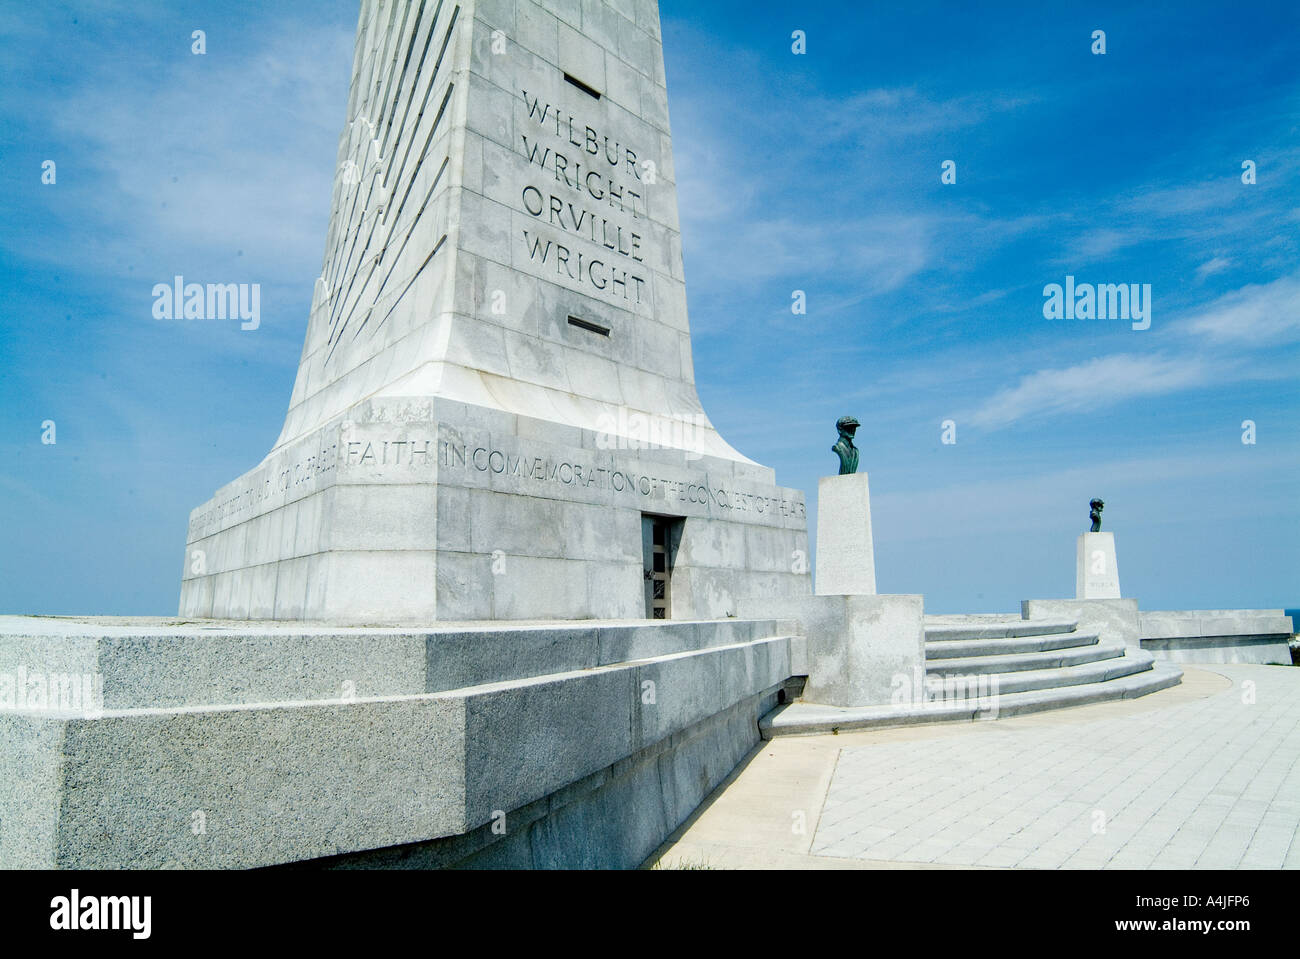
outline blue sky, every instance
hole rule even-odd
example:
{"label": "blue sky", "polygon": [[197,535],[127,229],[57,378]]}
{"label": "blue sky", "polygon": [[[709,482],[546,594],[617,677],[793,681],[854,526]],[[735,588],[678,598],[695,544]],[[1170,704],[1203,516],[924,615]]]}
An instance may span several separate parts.
{"label": "blue sky", "polygon": [[[872,492],[879,590],[924,593],[930,612],[1015,611],[1021,599],[1073,595],[1075,536],[1086,527],[1088,498],[1103,496],[1124,590],[1148,609],[1297,606],[1300,585],[1300,7],[1295,4],[807,4],[663,0],[664,39],[697,377],[704,406],[725,438],[814,500],[818,476],[834,471],[834,419],[854,413]],[[0,44],[7,77],[0,91],[0,311],[0,527],[0,612],[174,614],[188,512],[267,453],[283,424],[324,244],[338,135],[344,120],[356,10],[355,3],[81,3],[0,6]],[[176,275],[262,284],[261,328],[154,321],[151,287]],[[1151,284],[1151,329],[1116,319],[1044,320],[1043,287],[1072,275],[1082,282]],[[190,54],[191,30],[206,30],[207,55]],[[807,293],[807,315],[790,312],[792,290]],[[56,421],[57,444],[41,444],[42,421]],[[956,421],[957,443],[941,444],[941,422]],[[41,184],[41,163],[56,161],[57,183]],[[791,52],[792,31],[806,31],[807,54]],[[1106,31],[1106,55],[1090,53],[1095,29]],[[957,183],[939,182],[944,160],[956,162]],[[1257,183],[1241,183],[1242,161],[1255,161]],[[1242,421],[1256,422],[1257,443],[1242,444]]]}

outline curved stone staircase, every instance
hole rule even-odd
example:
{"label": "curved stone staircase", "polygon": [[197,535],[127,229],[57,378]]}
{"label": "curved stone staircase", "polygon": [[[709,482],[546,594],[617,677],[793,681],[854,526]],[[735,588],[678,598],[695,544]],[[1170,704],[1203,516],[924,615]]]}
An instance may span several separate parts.
{"label": "curved stone staircase", "polygon": [[1015,619],[987,616],[926,616],[926,675],[913,684],[925,690],[912,695],[905,689],[898,704],[845,708],[798,702],[765,716],[760,724],[764,739],[784,735],[805,735],[956,720],[991,719],[1052,709],[1142,696],[1179,683],[1183,671],[1174,663],[1158,661],[1148,652],[1116,642],[1103,642],[1096,631],[1079,630],[1075,622]]}

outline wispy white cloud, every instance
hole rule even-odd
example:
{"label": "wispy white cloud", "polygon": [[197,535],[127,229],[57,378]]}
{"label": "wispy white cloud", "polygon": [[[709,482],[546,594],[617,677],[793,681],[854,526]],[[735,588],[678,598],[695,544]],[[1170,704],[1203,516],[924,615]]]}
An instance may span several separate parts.
{"label": "wispy white cloud", "polygon": [[1075,267],[1084,266],[1110,257],[1122,250],[1145,242],[1151,238],[1151,233],[1147,228],[1135,225],[1119,229],[1111,227],[1101,227],[1085,231],[1076,238],[1070,241],[1057,262],[1071,265]]}
{"label": "wispy white cloud", "polygon": [[[264,277],[309,281],[319,265],[347,78],[339,65],[348,63],[353,39],[350,29],[285,21],[263,35],[261,47],[240,58],[186,56],[162,60],[157,70],[124,72],[114,63],[100,68],[105,76],[87,76],[83,85],[57,102],[50,123],[77,151],[60,170],[60,190],[87,187],[79,206],[82,265],[89,270],[120,275],[128,264],[148,277],[190,264],[228,261]],[[47,246],[25,244],[22,255],[58,261],[66,259],[67,248],[51,241]],[[287,140],[283,115],[294,115],[295,141]]]}
{"label": "wispy white cloud", "polygon": [[[936,98],[928,96],[914,88],[878,88],[860,92],[849,98],[815,102],[810,105],[827,137],[868,138],[875,145],[883,135],[894,139],[934,135],[980,125],[996,114],[1013,112],[1038,101],[1035,96],[976,93],[950,98]],[[802,106],[799,113],[806,115]]]}
{"label": "wispy white cloud", "polygon": [[[844,98],[773,96],[759,100],[760,108],[732,113],[727,130],[692,122],[697,115],[710,113],[704,90],[675,100],[675,129],[690,131],[675,142],[675,166],[683,234],[690,249],[708,249],[709,274],[726,278],[727,283],[789,277],[796,282],[853,277],[853,301],[898,290],[925,270],[941,267],[965,271],[974,267],[970,256],[951,256],[952,263],[943,262],[955,244],[986,253],[1038,229],[1052,217],[1035,214],[990,214],[950,205],[900,206],[896,177],[884,157],[903,140],[975,127],[997,113],[1010,113],[1034,101],[1034,97],[982,92],[948,98],[930,96],[914,88],[874,88]],[[878,162],[851,161],[840,172],[854,170],[852,196],[829,182],[810,192],[805,171],[823,165],[827,154],[838,150],[859,158],[872,155]],[[793,195],[808,197],[806,218],[790,208]],[[692,284],[708,286],[709,276],[691,272]],[[780,149],[756,152],[753,143],[780,144]],[[794,133],[815,129],[815,136]]]}
{"label": "wispy white cloud", "polygon": [[[1263,284],[1251,284],[1219,296],[1207,306],[1171,327],[1183,336],[1167,352],[1156,354],[1115,354],[1060,368],[1042,369],[1022,375],[1016,384],[998,391],[965,416],[976,427],[995,430],[1027,418],[1102,410],[1132,399],[1226,384],[1247,379],[1274,378],[1278,371],[1248,361],[1252,349],[1300,339],[1300,271]],[[1202,265],[1201,272],[1210,275],[1227,269],[1232,261],[1220,256]],[[1213,366],[1204,354],[1209,348]]]}
{"label": "wispy white cloud", "polygon": [[979,428],[997,428],[1034,416],[1091,412],[1116,405],[1135,398],[1159,395],[1205,384],[1210,376],[1206,364],[1198,357],[1125,354],[1116,354],[1060,369],[1045,369],[1023,376],[1016,385],[999,391],[977,409],[965,415],[964,420]]}
{"label": "wispy white cloud", "polygon": [[884,291],[896,289],[927,265],[930,259],[932,222],[927,216],[879,214],[850,218],[834,223],[817,220],[798,221],[785,219],[751,223],[746,229],[744,255],[737,255],[734,270],[739,274],[806,276],[831,272],[861,276],[869,290]]}
{"label": "wispy white cloud", "polygon": [[1263,345],[1295,339],[1300,333],[1300,272],[1263,284],[1252,284],[1223,295],[1186,321],[1184,329],[1217,344],[1234,343],[1245,345]]}
{"label": "wispy white cloud", "polygon": [[1204,278],[1224,271],[1228,269],[1232,266],[1232,262],[1231,258],[1222,256],[1216,256],[1198,266],[1196,271],[1198,278]]}

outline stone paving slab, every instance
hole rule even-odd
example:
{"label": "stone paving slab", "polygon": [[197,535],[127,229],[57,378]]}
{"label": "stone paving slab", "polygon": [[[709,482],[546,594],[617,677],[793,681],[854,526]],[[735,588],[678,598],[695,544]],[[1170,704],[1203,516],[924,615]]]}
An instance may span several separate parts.
{"label": "stone paving slab", "polygon": [[[1233,682],[1229,688],[1207,698],[1165,708],[1077,724],[1020,728],[985,723],[964,737],[859,746],[842,750],[827,798],[835,816],[823,819],[809,849],[813,855],[866,859],[895,859],[948,864],[1050,868],[1163,867],[1231,869],[1250,864],[1283,866],[1300,827],[1300,814],[1288,800],[1300,794],[1300,671],[1285,667],[1230,665],[1213,669]],[[953,828],[981,813],[996,816],[965,839],[981,845],[963,848]],[[880,824],[886,818],[900,826],[894,837],[881,837]],[[926,802],[941,797],[940,809]]]}
{"label": "stone paving slab", "polygon": [[664,868],[690,864],[724,868],[1142,868],[1298,868],[1300,860],[1300,669],[1254,665],[1188,668],[1183,684],[1136,701],[1107,703],[997,721],[782,739],[765,743],[651,859]]}

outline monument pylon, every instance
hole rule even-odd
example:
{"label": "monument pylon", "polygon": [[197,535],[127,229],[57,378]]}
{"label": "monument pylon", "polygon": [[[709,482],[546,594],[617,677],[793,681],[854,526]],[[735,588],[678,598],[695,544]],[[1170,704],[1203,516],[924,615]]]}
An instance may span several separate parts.
{"label": "monument pylon", "polygon": [[317,280],[299,369],[281,436],[262,462],[191,513],[180,602],[181,616],[370,623],[492,619],[705,618],[727,616],[745,596],[808,595],[805,500],[725,442],[703,412],[694,379],[658,9],[656,0],[461,0],[363,0],[322,273]]}

